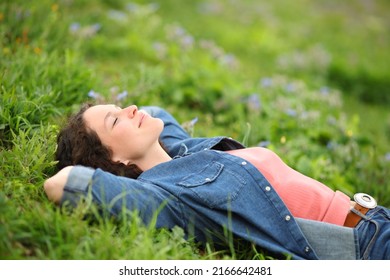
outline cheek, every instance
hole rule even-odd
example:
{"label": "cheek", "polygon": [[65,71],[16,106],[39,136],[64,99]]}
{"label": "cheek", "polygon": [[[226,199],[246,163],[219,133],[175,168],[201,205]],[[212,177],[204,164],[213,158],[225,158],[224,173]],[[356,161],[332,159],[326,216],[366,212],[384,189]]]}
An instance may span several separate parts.
{"label": "cheek", "polygon": [[127,130],[126,127],[118,124],[112,131],[110,137],[109,141],[110,141],[112,147],[120,147],[124,143],[128,142],[128,139],[132,137],[131,132],[128,128]]}
{"label": "cheek", "polygon": [[117,124],[115,128],[113,130],[113,134],[112,132],[113,137],[127,137],[124,135],[131,135],[134,130],[133,130],[129,124],[130,123],[124,122],[126,121],[121,121],[121,122]]}

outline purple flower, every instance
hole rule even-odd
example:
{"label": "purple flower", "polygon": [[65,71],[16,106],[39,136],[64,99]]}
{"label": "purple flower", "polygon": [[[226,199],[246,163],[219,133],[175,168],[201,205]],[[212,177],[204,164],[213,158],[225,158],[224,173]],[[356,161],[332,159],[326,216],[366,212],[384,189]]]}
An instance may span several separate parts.
{"label": "purple flower", "polygon": [[288,84],[287,84],[285,88],[287,92],[292,92],[296,89],[295,88],[294,84],[290,83]]}
{"label": "purple flower", "polygon": [[182,125],[183,129],[192,136],[193,136],[194,131],[194,127],[198,120],[198,117],[195,117],[195,118],[189,121],[184,122]]}
{"label": "purple flower", "polygon": [[124,92],[120,93],[116,96],[116,100],[118,101],[122,100],[127,97],[128,93],[127,91],[122,91]]}
{"label": "purple flower", "polygon": [[232,66],[234,66],[236,63],[236,58],[233,54],[229,54],[228,52],[228,54],[224,54],[220,59],[221,63],[225,65]]}
{"label": "purple flower", "polygon": [[109,18],[120,22],[120,21],[124,21],[128,18],[127,17],[126,13],[125,13],[121,11],[113,10],[109,10],[108,12],[108,16]]}
{"label": "purple flower", "polygon": [[88,97],[95,99],[97,99],[101,96],[93,90],[90,90],[88,93]]}
{"label": "purple flower", "polygon": [[267,140],[268,141],[263,141],[259,142],[258,146],[261,147],[268,147],[271,143],[271,142]]}
{"label": "purple flower", "polygon": [[139,10],[139,5],[136,3],[128,3],[126,6],[127,10],[133,12],[137,12],[135,11]]}
{"label": "purple flower", "polygon": [[100,23],[96,23],[90,26],[90,27],[93,32],[96,33],[101,29],[101,25]]}
{"label": "purple flower", "polygon": [[337,144],[335,142],[331,141],[329,141],[326,146],[328,150],[334,150],[336,148]]}
{"label": "purple flower", "polygon": [[320,93],[325,96],[329,95],[330,90],[329,89],[329,88],[325,86],[320,88]]}
{"label": "purple flower", "polygon": [[186,31],[183,27],[179,26],[175,26],[173,29],[173,35],[176,37],[181,37],[186,35]]}
{"label": "purple flower", "polygon": [[77,32],[80,28],[80,24],[77,22],[75,22],[71,24],[69,28],[69,30],[73,33]]}
{"label": "purple flower", "polygon": [[296,110],[289,108],[284,112],[289,116],[293,117],[297,116],[297,114]]}
{"label": "purple flower", "polygon": [[267,78],[262,78],[260,82],[261,86],[264,87],[268,87],[272,86],[272,78],[265,77]]}
{"label": "purple flower", "polygon": [[261,108],[261,102],[258,94],[256,93],[252,93],[247,99],[247,105],[249,109],[255,111],[259,111]]}
{"label": "purple flower", "polygon": [[194,38],[190,35],[186,35],[182,37],[180,41],[183,47],[192,47],[194,42]]}
{"label": "purple flower", "polygon": [[198,117],[196,117],[190,121],[190,126],[193,127],[198,121]]}
{"label": "purple flower", "polygon": [[390,152],[389,152],[385,154],[385,159],[386,161],[390,161]]}

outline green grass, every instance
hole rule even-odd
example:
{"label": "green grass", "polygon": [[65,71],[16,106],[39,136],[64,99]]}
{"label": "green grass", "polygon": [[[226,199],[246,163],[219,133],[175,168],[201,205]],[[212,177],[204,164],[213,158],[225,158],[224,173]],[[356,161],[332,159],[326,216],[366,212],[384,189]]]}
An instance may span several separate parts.
{"label": "green grass", "polygon": [[[43,181],[54,172],[53,157],[57,132],[65,119],[84,102],[111,102],[123,106],[129,104],[162,106],[171,112],[195,136],[229,135],[250,145],[266,145],[278,152],[285,161],[298,170],[350,195],[356,192],[367,192],[376,197],[382,205],[390,207],[390,173],[389,144],[390,134],[389,97],[390,23],[387,16],[390,6],[387,1],[348,1],[348,5],[334,1],[182,1],[128,2],[124,0],[88,1],[17,1],[1,1],[0,11],[0,259],[264,259],[268,256],[249,246],[217,251],[208,243],[204,248],[183,239],[183,232],[178,228],[171,232],[142,225],[135,213],[118,221],[97,215],[93,205],[82,206],[72,213],[57,208],[48,201],[42,189]],[[91,90],[100,95],[99,101],[87,96]],[[190,121],[197,117],[199,121],[192,127]],[[125,92],[129,93],[123,99],[116,98]]]}

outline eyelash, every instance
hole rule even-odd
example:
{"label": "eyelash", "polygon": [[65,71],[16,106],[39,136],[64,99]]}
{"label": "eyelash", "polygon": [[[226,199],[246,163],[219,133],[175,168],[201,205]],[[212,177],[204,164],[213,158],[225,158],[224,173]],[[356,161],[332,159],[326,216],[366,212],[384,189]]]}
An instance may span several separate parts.
{"label": "eyelash", "polygon": [[113,128],[115,126],[118,120],[118,118],[115,118],[115,119],[112,126]]}

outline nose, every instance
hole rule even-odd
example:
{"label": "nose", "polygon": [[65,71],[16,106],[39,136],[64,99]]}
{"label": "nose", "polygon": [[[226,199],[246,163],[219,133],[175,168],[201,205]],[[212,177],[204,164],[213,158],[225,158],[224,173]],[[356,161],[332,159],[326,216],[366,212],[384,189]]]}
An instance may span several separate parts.
{"label": "nose", "polygon": [[124,111],[127,117],[132,118],[134,117],[138,110],[138,107],[136,105],[132,105],[127,107],[124,109]]}

